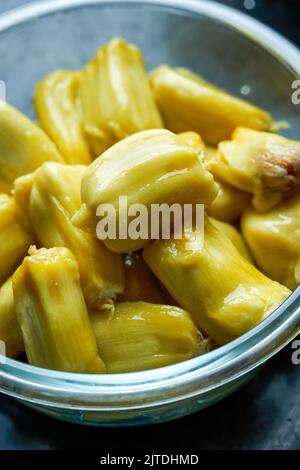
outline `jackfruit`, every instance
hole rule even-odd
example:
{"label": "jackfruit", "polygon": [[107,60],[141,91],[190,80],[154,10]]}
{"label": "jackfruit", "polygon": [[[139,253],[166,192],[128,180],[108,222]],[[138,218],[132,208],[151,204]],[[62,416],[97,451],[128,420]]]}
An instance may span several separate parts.
{"label": "jackfruit", "polygon": [[7,357],[16,357],[24,351],[24,345],[21,331],[18,322],[16,314],[14,300],[12,282],[12,278],[10,278],[0,287],[0,341],[4,342],[5,348],[5,353]]}
{"label": "jackfruit", "polygon": [[209,217],[210,222],[221,232],[228,237],[239,253],[246,259],[251,263],[253,263],[250,253],[241,233],[239,232],[237,228],[230,224],[216,219],[211,217]]}
{"label": "jackfruit", "polygon": [[245,259],[237,250],[225,234],[219,231],[210,221],[206,220],[204,231],[204,237],[197,232],[184,235],[183,239],[159,240],[151,243],[145,247],[143,254],[145,260],[155,274],[182,308],[189,311],[198,327],[210,338],[219,344],[224,344],[245,333],[260,322],[283,302],[290,295],[290,290],[278,283],[269,279]]}
{"label": "jackfruit", "polygon": [[161,289],[158,281],[148,266],[144,261],[140,252],[133,253],[130,253],[123,255],[124,266],[125,270],[125,285],[123,293],[117,295],[117,302],[132,302],[141,301],[159,304],[165,304],[166,300]]}
{"label": "jackfruit", "polygon": [[249,208],[243,215],[241,219],[241,229],[253,257],[259,269],[266,275],[292,289],[296,288],[300,281],[300,194],[297,194],[287,199],[267,213],[261,214],[257,212],[254,208]]}
{"label": "jackfruit", "polygon": [[82,99],[85,131],[91,140],[95,151],[99,155],[114,143],[133,133],[152,128],[162,128],[163,124],[152,94],[140,50],[136,46],[126,43],[122,38],[115,38],[98,50],[97,55],[87,64],[82,73],[81,92]]}
{"label": "jackfruit", "polygon": [[[90,165],[82,180],[82,207],[73,219],[74,224],[92,233],[96,230],[97,220],[96,215],[103,204],[109,204],[115,212],[99,222],[108,225],[111,219],[113,227],[127,226],[124,231],[124,235],[119,231],[106,238],[103,235],[103,242],[111,251],[127,253],[138,250],[145,246],[155,231],[154,223],[159,225],[159,217],[148,217],[153,215],[153,205],[166,204],[169,210],[173,203],[179,205],[180,212],[184,203],[195,203],[207,205],[214,199],[217,193],[217,189],[211,174],[203,168],[196,151],[191,147],[183,143],[179,137],[167,130],[148,130],[133,135],[116,144],[103,154]],[[138,216],[140,229],[136,237],[130,233],[129,209],[135,208],[137,203],[140,215]],[[125,200],[126,206],[125,211],[120,209],[120,194]],[[141,213],[141,204],[145,212]]]}
{"label": "jackfruit", "polygon": [[106,365],[108,373],[118,373],[133,372],[170,365],[190,358],[204,352],[208,349],[208,342],[203,339],[193,322],[189,314],[180,308],[167,305],[161,305],[144,302],[125,302],[117,303],[114,315],[109,319],[100,314],[92,315],[91,320],[98,347],[99,352]]}
{"label": "jackfruit", "polygon": [[35,94],[35,106],[40,125],[54,142],[67,163],[72,164],[89,164],[91,161],[91,157],[87,142],[84,137],[83,120],[82,112],[79,93],[80,77],[79,72],[64,70],[59,70],[49,74],[38,83]]}
{"label": "jackfruit", "polygon": [[212,85],[196,75],[185,69],[179,68],[174,68],[164,65],[153,70],[150,75],[150,79],[157,104],[167,128],[174,132],[194,131],[199,133],[205,142],[211,145],[217,145],[221,140],[229,139],[236,126],[243,126],[259,130],[270,130],[273,125],[271,116],[263,110],[245,101],[235,97]]}
{"label": "jackfruit", "polygon": [[17,211],[17,207],[13,198],[5,194],[0,194],[0,276],[0,284],[2,284],[12,275],[14,271],[21,262],[23,258],[27,253],[29,247],[34,241],[32,236],[27,231],[20,222]]}
{"label": "jackfruit", "polygon": [[44,248],[37,250],[33,248],[13,276],[13,287],[15,306],[18,320],[23,336],[28,362],[32,365],[61,371],[96,374],[105,372],[105,366],[98,354],[96,342],[91,325],[79,282],[79,272],[75,258],[68,249],[61,247],[48,250]]}
{"label": "jackfruit", "polygon": [[86,168],[80,165],[76,166],[47,163],[34,173],[34,183],[31,190],[29,206],[30,221],[40,244],[47,248],[64,246],[70,249],[78,262],[81,282],[85,299],[89,308],[113,308],[113,301],[117,293],[122,293],[124,285],[124,271],[121,256],[110,252],[96,237],[83,231],[72,224],[71,217],[80,206],[81,202],[80,191],[81,180]]}
{"label": "jackfruit", "polygon": [[278,135],[265,132],[260,132],[244,128],[237,128],[232,136],[232,140],[223,142],[219,144],[219,151],[218,160],[211,171],[218,176],[232,185],[253,195],[252,203],[258,212],[264,212],[269,210],[277,204],[293,190],[300,186],[300,142],[290,140]]}
{"label": "jackfruit", "polygon": [[8,104],[0,100],[0,192],[10,192],[14,181],[17,177],[31,172],[47,161],[51,161],[64,162],[63,157],[61,156],[53,143],[43,131],[28,118]]}

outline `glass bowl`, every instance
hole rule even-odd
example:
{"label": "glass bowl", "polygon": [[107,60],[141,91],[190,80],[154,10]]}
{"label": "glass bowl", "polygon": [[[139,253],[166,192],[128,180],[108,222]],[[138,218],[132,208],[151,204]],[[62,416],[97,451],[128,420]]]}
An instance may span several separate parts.
{"label": "glass bowl", "polygon": [[[0,16],[0,79],[6,83],[8,101],[33,117],[32,99],[35,83],[49,71],[59,68],[80,68],[95,52],[100,45],[115,36],[120,36],[139,45],[144,53],[147,67],[151,68],[162,63],[189,68],[200,73],[209,80],[237,95],[243,96],[267,109],[278,119],[287,119],[291,125],[284,135],[296,138],[300,136],[300,108],[291,102],[292,83],[300,74],[300,53],[294,46],[273,31],[247,16],[213,2],[196,0],[146,0],[142,1],[98,0],[62,0],[35,3]],[[296,336],[300,329],[299,287],[275,312],[255,328],[238,339],[203,356],[175,365],[145,372],[108,375],[80,375],[41,369],[10,359],[0,366],[0,390],[47,414],[63,420],[92,425],[123,426],[155,423],[179,417],[208,406],[226,396],[250,379],[260,366]]]}

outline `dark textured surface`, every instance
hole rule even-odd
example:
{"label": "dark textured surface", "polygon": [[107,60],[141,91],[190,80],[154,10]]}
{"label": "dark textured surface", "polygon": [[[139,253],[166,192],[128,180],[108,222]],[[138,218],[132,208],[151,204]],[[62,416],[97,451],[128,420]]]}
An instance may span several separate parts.
{"label": "dark textured surface", "polygon": [[299,46],[300,44],[300,32],[299,23],[300,17],[299,0],[256,0],[254,9],[248,10],[243,6],[254,0],[220,0],[219,3],[234,7],[265,23],[285,36]]}
{"label": "dark textured surface", "polygon": [[[300,366],[292,366],[291,357],[292,350],[289,346],[269,362],[256,378],[230,397],[208,409],[178,421],[149,427],[133,429],[100,429],[81,427],[53,420],[30,410],[17,402],[2,395],[0,399],[0,449],[98,449],[99,453],[106,453],[121,448],[126,455],[126,450],[157,451],[163,449],[181,451],[208,449],[300,449],[300,408],[298,399],[300,387]],[[298,0],[257,0],[255,8],[248,12],[252,16],[258,18],[281,32],[300,46],[299,14],[296,9]],[[0,0],[0,12],[28,2],[22,0]],[[221,3],[236,7],[243,11],[247,12],[243,6],[244,2],[237,0],[228,0]]]}

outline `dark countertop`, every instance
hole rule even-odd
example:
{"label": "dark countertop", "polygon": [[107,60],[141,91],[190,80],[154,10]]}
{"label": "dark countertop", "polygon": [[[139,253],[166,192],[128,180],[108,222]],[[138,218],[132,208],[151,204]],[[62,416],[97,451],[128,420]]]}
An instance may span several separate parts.
{"label": "dark countertop", "polygon": [[[166,450],[180,452],[186,452],[207,449],[300,449],[300,405],[299,401],[300,379],[300,366],[293,365],[291,360],[292,348],[288,346],[268,363],[255,379],[226,399],[210,408],[180,420],[153,426],[123,429],[97,428],[88,428],[61,422],[41,415],[25,407],[14,400],[1,395],[0,400],[0,449],[96,449],[103,454],[121,449],[126,456],[126,450],[157,451]],[[299,13],[296,8],[298,0],[256,0],[256,7],[248,12],[252,16],[262,20],[296,43],[300,45]],[[28,2],[24,0],[1,0],[0,13],[4,11]],[[222,3],[236,7],[245,12],[244,0],[223,0]]]}

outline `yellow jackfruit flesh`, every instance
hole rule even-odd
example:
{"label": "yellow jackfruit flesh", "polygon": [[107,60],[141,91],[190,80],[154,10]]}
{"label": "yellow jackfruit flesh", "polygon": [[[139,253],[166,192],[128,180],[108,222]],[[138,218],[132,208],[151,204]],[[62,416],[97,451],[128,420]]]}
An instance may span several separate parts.
{"label": "yellow jackfruit flesh", "polygon": [[30,220],[29,207],[30,197],[32,188],[34,181],[34,172],[20,177],[16,179],[13,186],[12,193],[17,209],[19,219],[23,225],[30,233],[34,233],[34,231]]}
{"label": "yellow jackfruit flesh", "polygon": [[217,219],[225,222],[232,223],[239,219],[241,215],[251,201],[251,196],[250,194],[235,187],[225,182],[222,179],[219,171],[214,171],[219,162],[218,149],[213,147],[205,146],[204,152],[201,156],[201,161],[205,168],[213,174],[215,182],[218,188],[218,194],[207,209],[207,213],[211,216]]}
{"label": "yellow jackfruit flesh", "polygon": [[[36,123],[0,99],[0,351],[13,358],[25,352],[29,363],[35,366],[68,372],[95,374],[136,372],[171,365],[205,353],[211,348],[231,341],[253,328],[276,309],[300,283],[300,142],[274,134],[286,124],[274,122],[270,114],[257,106],[227,93],[186,69],[161,65],[147,75],[140,48],[117,37],[99,49],[81,71],[59,70],[49,73],[37,84],[34,99],[37,118]],[[191,206],[194,219],[196,204],[205,206],[204,227],[186,230],[186,205]],[[171,234],[171,239],[165,239],[165,230]],[[174,235],[179,228],[181,236]]]}
{"label": "yellow jackfruit flesh", "polygon": [[4,342],[5,348],[5,353],[7,357],[15,357],[24,352],[24,345],[21,331],[17,319],[14,301],[12,282],[12,278],[9,278],[2,286],[0,289],[0,341]]}
{"label": "yellow jackfruit flesh", "polygon": [[127,43],[122,39],[116,38],[103,47],[99,49],[95,58],[87,64],[82,73],[81,94],[82,98],[85,132],[91,140],[98,155],[114,143],[133,133],[147,129],[164,127],[161,118],[153,97],[140,50],[135,46]]}
{"label": "yellow jackfruit flesh", "polygon": [[205,148],[204,153],[201,158],[201,160],[203,164],[208,171],[213,172],[213,169],[215,165],[219,160],[218,153],[218,148],[206,145],[205,144]]}
{"label": "yellow jackfruit flesh", "polygon": [[249,204],[251,200],[251,196],[247,193],[236,188],[220,180],[214,175],[213,170],[214,164],[218,161],[217,152],[218,152],[216,148],[206,146],[198,133],[194,132],[182,132],[177,135],[197,151],[201,162],[205,168],[213,174],[218,191],[216,198],[211,203],[207,209],[207,213],[219,220],[230,223],[234,222],[238,219]]}
{"label": "yellow jackfruit flesh", "polygon": [[17,207],[13,198],[5,194],[0,194],[0,284],[4,283],[12,274],[27,253],[29,247],[33,240],[32,236],[27,231],[20,222],[18,216]]}
{"label": "yellow jackfruit flesh", "polygon": [[136,252],[134,253],[130,253],[123,255],[124,266],[125,270],[125,285],[123,293],[119,294],[117,297],[117,302],[131,302],[142,301],[159,304],[165,304],[166,300],[161,289],[158,281],[143,259],[140,252]]}
{"label": "yellow jackfruit flesh", "polygon": [[249,205],[251,201],[251,196],[247,193],[236,188],[223,182],[215,180],[215,182],[218,188],[218,192],[217,196],[211,204],[207,209],[207,213],[211,216],[223,222],[232,223],[239,219],[243,212]]}
{"label": "yellow jackfruit flesh", "polygon": [[28,362],[33,365],[41,367],[69,372],[88,373],[105,373],[105,365],[98,354],[96,342],[90,322],[80,285],[78,268],[75,258],[69,250],[61,247],[48,250],[44,248],[39,250],[31,249],[31,256],[27,256],[13,276],[13,288],[16,312],[22,333]]}
{"label": "yellow jackfruit flesh", "polygon": [[[83,204],[79,212],[73,218],[73,223],[95,234],[97,222],[96,212],[101,204],[108,203],[113,207],[116,214],[117,227],[125,222],[119,219],[119,195],[125,196],[128,209],[133,204],[143,204],[147,209],[147,214],[151,213],[151,205],[167,203],[170,207],[173,204],[195,203],[207,205],[213,200],[217,193],[217,189],[211,174],[202,167],[196,150],[184,143],[179,137],[167,130],[149,130],[138,133],[123,140],[112,147],[90,165],[82,180],[82,200]],[[131,236],[124,239],[117,235],[115,239],[109,237],[102,241],[111,251],[127,253],[141,249],[149,240],[146,233],[144,238],[135,239]],[[148,235],[151,231],[150,222],[147,228],[143,219],[142,223],[143,229],[148,228]]]}
{"label": "yellow jackfruit flesh", "polygon": [[144,250],[144,258],[152,270],[169,291],[181,307],[190,312],[199,328],[219,344],[224,344],[243,334],[260,322],[291,294],[289,289],[269,279],[248,262],[236,249],[227,236],[218,230],[210,221],[206,220],[203,239],[202,234],[188,234],[180,240],[161,240],[150,243]]}
{"label": "yellow jackfruit flesh", "polygon": [[251,263],[253,263],[252,259],[247,246],[241,234],[236,227],[230,224],[216,219],[212,217],[209,217],[210,222],[224,235],[226,235],[235,247],[238,252]]}
{"label": "yellow jackfruit flesh", "polygon": [[198,133],[191,131],[188,131],[180,133],[176,134],[182,139],[184,143],[190,146],[195,149],[200,157],[202,157],[206,151],[206,147],[201,137]]}
{"label": "yellow jackfruit flesh", "polygon": [[91,322],[97,342],[99,352],[106,365],[108,373],[118,373],[133,372],[166,366],[188,359],[207,350],[207,341],[203,341],[189,314],[180,308],[167,305],[161,305],[144,302],[124,302],[117,303],[114,315],[111,319],[107,319],[101,314],[91,315]]}
{"label": "yellow jackfruit flesh", "polygon": [[31,120],[8,104],[0,100],[0,192],[9,192],[15,179],[20,176],[31,172],[47,161],[53,161],[62,162],[64,161],[55,146],[42,129],[35,125]]}
{"label": "yellow jackfruit flesh", "polygon": [[242,128],[237,128],[232,136],[232,140],[223,142],[219,144],[219,149],[218,160],[213,166],[212,172],[230,184],[253,195],[252,203],[258,212],[263,212],[269,210],[277,204],[294,189],[300,186],[300,142],[289,140],[279,135]]}
{"label": "yellow jackfruit flesh", "polygon": [[81,282],[85,299],[89,308],[113,308],[113,300],[117,294],[122,292],[124,285],[124,271],[121,256],[108,251],[106,247],[95,237],[74,226],[71,221],[71,217],[80,206],[81,202],[80,190],[81,180],[86,168],[79,165],[65,165],[53,163],[47,163],[34,173],[34,183],[31,190],[29,206],[30,221],[40,244],[47,248],[64,246],[70,249],[78,262]]}
{"label": "yellow jackfruit flesh", "polygon": [[253,257],[259,269],[268,276],[292,289],[296,288],[300,281],[300,194],[297,194],[287,199],[267,213],[261,214],[250,207],[243,215],[241,221],[241,229]]}
{"label": "yellow jackfruit flesh", "polygon": [[178,68],[173,68],[163,65],[152,71],[150,78],[155,98],[167,128],[174,132],[194,131],[199,133],[206,143],[214,145],[225,139],[229,139],[236,126],[243,126],[259,130],[269,130],[272,126],[272,118],[268,113],[250,103],[230,95],[207,82],[200,77],[184,69]]}
{"label": "yellow jackfruit flesh", "polygon": [[89,164],[91,161],[91,155],[86,141],[84,135],[82,111],[80,104],[79,90],[80,78],[79,72],[75,72],[66,70],[60,70],[49,74],[38,83],[35,95],[35,107],[40,125],[54,142],[67,163],[72,164]]}

